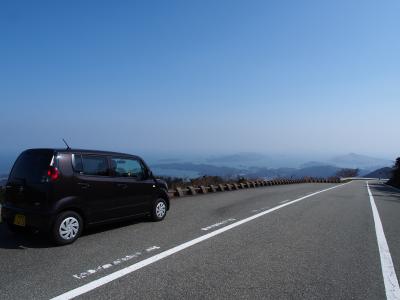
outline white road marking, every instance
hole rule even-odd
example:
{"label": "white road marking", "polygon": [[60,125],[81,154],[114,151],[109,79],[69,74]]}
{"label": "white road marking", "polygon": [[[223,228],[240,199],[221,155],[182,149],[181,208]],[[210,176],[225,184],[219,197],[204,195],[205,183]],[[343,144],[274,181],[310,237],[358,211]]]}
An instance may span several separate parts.
{"label": "white road marking", "polygon": [[146,252],[150,252],[161,248],[158,246],[153,246],[148,248],[147,247]]}
{"label": "white road marking", "polygon": [[112,264],[106,264],[102,266],[103,269],[107,269],[113,266]]}
{"label": "white road marking", "polygon": [[369,187],[368,180],[367,183],[367,187],[374,219],[376,233],[379,251],[382,271],[387,299],[390,300],[400,299],[400,290],[399,285],[391,256],[379,214],[375,203],[374,198]]}
{"label": "white road marking", "polygon": [[[100,265],[93,269],[90,269],[84,272],[77,274],[71,275],[75,278],[80,280],[99,272],[105,270],[122,263],[141,256],[144,251],[140,252],[137,252],[133,254],[129,255],[126,255],[126,256],[115,260],[111,263],[103,264],[105,265]],[[153,246],[151,247],[150,247],[145,250],[146,252],[150,252],[161,248],[158,246]]]}
{"label": "white road marking", "polygon": [[278,203],[282,204],[285,203],[291,200],[284,200]]}
{"label": "white road marking", "polygon": [[125,268],[88,283],[84,285],[64,293],[51,300],[69,299],[79,296],[115,280],[127,275],[140,269],[156,262],[172,255],[185,249],[209,239],[222,233],[258,218],[265,215],[313,196],[322,193],[345,185],[351,182],[346,183],[315,192],[291,201],[287,203],[279,205],[268,210],[256,214],[211,232],[179,245],[150,257]]}
{"label": "white road marking", "polygon": [[263,207],[263,208],[252,210],[252,212],[256,212],[263,211],[270,208],[271,207]]}
{"label": "white road marking", "polygon": [[211,225],[203,228],[201,228],[201,230],[206,231],[210,230],[211,229],[215,228],[228,223],[231,222],[236,221],[236,219],[232,218],[228,218],[230,219],[224,220],[222,221]]}

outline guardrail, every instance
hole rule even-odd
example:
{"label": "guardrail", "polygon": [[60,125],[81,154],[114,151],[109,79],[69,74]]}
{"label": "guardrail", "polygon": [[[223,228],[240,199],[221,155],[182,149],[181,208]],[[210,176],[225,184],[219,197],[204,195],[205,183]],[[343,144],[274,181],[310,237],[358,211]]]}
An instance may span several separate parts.
{"label": "guardrail", "polygon": [[263,180],[249,181],[238,183],[229,183],[214,185],[202,186],[196,186],[178,187],[174,189],[170,189],[168,192],[170,197],[181,197],[200,194],[214,193],[219,192],[239,190],[247,189],[266,186],[283,185],[288,184],[311,183],[338,183],[342,182],[338,179],[336,180],[320,179],[278,179],[274,180]]}

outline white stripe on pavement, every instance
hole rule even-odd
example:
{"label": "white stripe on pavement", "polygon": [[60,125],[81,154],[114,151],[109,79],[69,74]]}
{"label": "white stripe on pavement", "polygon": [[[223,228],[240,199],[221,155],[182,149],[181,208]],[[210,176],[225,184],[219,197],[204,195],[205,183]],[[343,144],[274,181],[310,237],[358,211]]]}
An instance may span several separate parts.
{"label": "white stripe on pavement", "polygon": [[386,299],[391,300],[400,299],[400,290],[399,285],[391,256],[379,214],[375,203],[374,198],[369,187],[368,180],[367,182],[367,187],[371,205],[373,214],[378,245],[380,256],[381,266],[384,282],[386,294]]}
{"label": "white stripe on pavement", "polygon": [[224,232],[239,226],[262,216],[313,196],[348,184],[349,182],[312,193],[294,200],[261,212],[244,219],[231,224],[211,232],[162,252],[137,263],[93,281],[82,286],[66,292],[52,299],[52,300],[71,299],[86,293],[106,284],[122,277],[142,268],[190,247],[201,242],[209,239]]}

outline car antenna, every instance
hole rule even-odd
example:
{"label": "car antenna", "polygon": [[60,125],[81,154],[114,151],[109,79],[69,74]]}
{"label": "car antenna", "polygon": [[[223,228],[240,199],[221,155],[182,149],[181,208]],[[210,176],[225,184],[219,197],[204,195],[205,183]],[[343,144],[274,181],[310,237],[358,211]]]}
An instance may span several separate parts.
{"label": "car antenna", "polygon": [[69,146],[65,140],[66,139],[62,139],[65,144],[67,147],[66,151],[67,150],[71,150],[70,146]]}

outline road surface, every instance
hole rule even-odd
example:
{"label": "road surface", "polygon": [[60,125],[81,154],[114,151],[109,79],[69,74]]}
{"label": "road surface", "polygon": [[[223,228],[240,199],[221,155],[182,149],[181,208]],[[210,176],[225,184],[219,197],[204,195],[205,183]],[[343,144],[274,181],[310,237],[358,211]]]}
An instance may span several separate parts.
{"label": "road surface", "polygon": [[[88,232],[73,244],[62,247],[54,247],[40,236],[14,236],[0,224],[0,299],[48,299],[59,296],[63,298],[76,297],[80,299],[230,299],[235,298],[256,299],[395,299],[398,295],[398,284],[396,274],[400,276],[400,192],[376,181],[369,181],[369,187],[376,210],[374,216],[366,181],[354,181],[347,184],[299,184],[275,186],[173,199],[169,213],[164,221],[155,223],[143,219],[95,229]],[[377,214],[383,227],[378,226]],[[387,243],[388,249],[384,249],[383,241]],[[388,258],[393,262],[387,266]]]}

